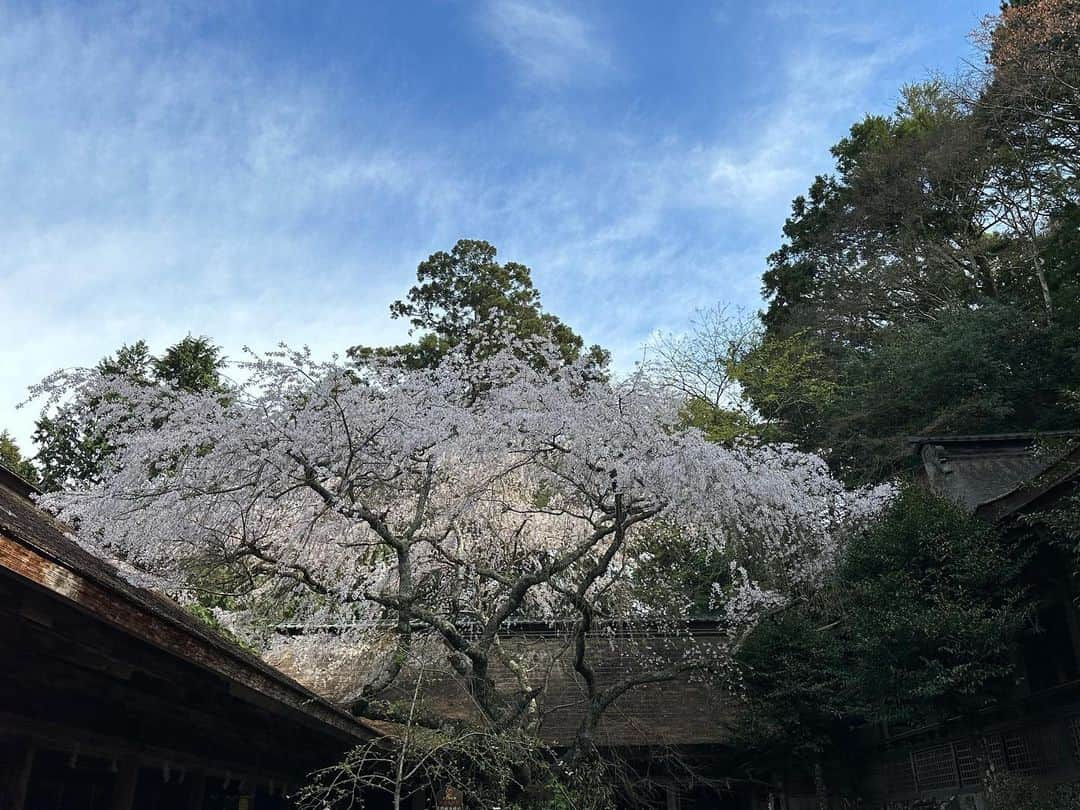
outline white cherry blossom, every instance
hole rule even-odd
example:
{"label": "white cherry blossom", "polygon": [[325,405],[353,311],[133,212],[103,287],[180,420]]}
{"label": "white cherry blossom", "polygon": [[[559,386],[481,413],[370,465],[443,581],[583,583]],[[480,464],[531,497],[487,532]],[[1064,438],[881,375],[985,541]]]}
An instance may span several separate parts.
{"label": "white cherry blossom", "polygon": [[[409,370],[385,358],[351,366],[284,349],[243,363],[244,382],[226,393],[186,394],[87,371],[61,372],[44,381],[35,393],[78,406],[116,445],[109,469],[99,484],[46,497],[45,504],[79,527],[80,541],[178,588],[192,587],[195,572],[224,568],[241,577],[245,592],[232,602],[234,627],[286,616],[292,627],[347,628],[354,634],[395,638],[373,664],[367,694],[376,693],[397,678],[407,654],[435,639],[493,724],[521,722],[532,697],[528,682],[514,696],[496,692],[489,670],[501,630],[521,619],[563,622],[579,645],[575,665],[600,708],[611,703],[604,689],[631,689],[635,684],[595,685],[584,641],[606,624],[644,619],[676,626],[683,617],[659,615],[633,583],[650,531],[675,529],[730,562],[731,576],[713,584],[717,616],[733,646],[758,617],[813,589],[828,575],[846,535],[879,509],[889,490],[847,492],[818,457],[784,446],[720,446],[678,426],[678,404],[639,375],[610,383],[583,364],[536,369],[508,348],[479,363],[453,354],[434,370]],[[706,664],[691,660],[657,664],[656,680]],[[582,723],[586,741],[600,713]],[[714,663],[732,650],[710,650]]]}

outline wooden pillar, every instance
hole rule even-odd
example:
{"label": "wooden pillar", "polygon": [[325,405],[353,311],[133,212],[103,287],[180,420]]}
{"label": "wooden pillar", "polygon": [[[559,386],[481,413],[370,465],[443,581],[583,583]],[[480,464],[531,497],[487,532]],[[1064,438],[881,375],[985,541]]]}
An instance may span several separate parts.
{"label": "wooden pillar", "polygon": [[114,780],[110,810],[132,810],[137,785],[139,768],[137,761],[126,758],[119,763],[119,770]]}
{"label": "wooden pillar", "polygon": [[680,803],[679,798],[679,792],[673,787],[669,786],[665,788],[665,793],[666,803],[665,801],[666,810],[679,810]]}
{"label": "wooden pillar", "polygon": [[0,740],[0,810],[24,810],[35,751],[32,742],[27,738],[16,738],[8,740]]}
{"label": "wooden pillar", "polygon": [[187,800],[187,810],[202,810],[205,797],[206,779],[205,774],[200,773],[188,773],[186,780],[189,784]]}

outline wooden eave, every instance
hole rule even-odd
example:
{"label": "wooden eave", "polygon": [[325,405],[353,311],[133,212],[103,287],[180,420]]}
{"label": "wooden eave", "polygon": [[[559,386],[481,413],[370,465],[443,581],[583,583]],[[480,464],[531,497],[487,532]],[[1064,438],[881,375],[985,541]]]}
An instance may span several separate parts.
{"label": "wooden eave", "polygon": [[1032,480],[992,500],[979,505],[976,510],[977,515],[994,523],[1002,523],[1022,512],[1029,511],[1052,499],[1055,491],[1080,477],[1080,447],[1078,445]]}
{"label": "wooden eave", "polygon": [[[130,636],[226,679],[230,693],[246,702],[341,738],[343,742],[354,742],[379,736],[377,731],[244,650],[217,635],[169,599],[130,585],[99,559],[81,566],[72,563],[90,556],[69,537],[57,536],[64,527],[27,500],[24,509],[34,511],[48,537],[46,543],[20,535],[6,517],[26,519],[26,514],[16,515],[0,501],[0,566],[90,616]],[[49,549],[63,548],[65,560]],[[11,489],[6,493],[10,507]]]}

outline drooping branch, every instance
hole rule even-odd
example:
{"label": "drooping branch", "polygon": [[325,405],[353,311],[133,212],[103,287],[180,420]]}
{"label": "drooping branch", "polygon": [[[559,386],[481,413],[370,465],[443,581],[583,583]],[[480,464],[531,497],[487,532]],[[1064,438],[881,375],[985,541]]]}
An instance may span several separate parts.
{"label": "drooping branch", "polygon": [[[679,401],[641,377],[612,381],[599,379],[584,364],[540,372],[509,350],[462,374],[462,357],[431,370],[376,363],[357,372],[288,352],[251,361],[245,388],[224,404],[216,397],[149,398],[136,388],[123,390],[123,405],[145,429],[118,445],[113,469],[92,492],[58,494],[49,502],[66,517],[80,520],[89,541],[125,555],[135,566],[182,584],[193,562],[210,558],[248,561],[245,606],[229,608],[236,625],[283,621],[296,628],[342,627],[342,638],[380,654],[364,657],[360,699],[374,702],[417,667],[448,664],[464,684],[490,730],[521,732],[547,685],[506,638],[518,619],[572,627],[566,642],[589,702],[579,735],[583,751],[607,707],[636,685],[674,677],[699,664],[629,661],[626,677],[602,684],[588,655],[598,622],[636,621],[642,617],[634,577],[649,562],[647,549],[631,540],[653,530],[678,530],[700,549],[761,571],[755,594],[811,587],[829,568],[845,533],[877,508],[881,493],[847,493],[819,458],[784,447],[723,447],[680,425]],[[70,394],[85,401],[92,423],[97,403],[110,404],[100,419],[117,421],[118,399],[108,397],[110,381],[90,375]],[[738,611],[733,623],[752,620],[770,601],[741,600],[725,591],[718,609]],[[508,690],[496,676],[501,662],[516,675]]]}

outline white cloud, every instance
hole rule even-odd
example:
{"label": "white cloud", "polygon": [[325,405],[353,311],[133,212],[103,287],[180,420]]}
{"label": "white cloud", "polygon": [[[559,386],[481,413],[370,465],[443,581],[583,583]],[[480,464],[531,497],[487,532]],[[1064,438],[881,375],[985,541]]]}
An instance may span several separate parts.
{"label": "white cloud", "polygon": [[[512,254],[533,265],[548,305],[615,352],[617,363],[626,369],[637,356],[640,343],[653,328],[677,328],[699,307],[710,306],[722,298],[739,305],[757,307],[764,259],[776,246],[793,197],[805,191],[815,174],[832,168],[828,150],[863,113],[890,109],[900,82],[919,78],[910,74],[910,56],[921,44],[913,38],[899,39],[879,26],[873,39],[861,25],[845,43],[837,44],[837,31],[808,28],[810,35],[786,49],[783,61],[769,66],[780,89],[757,105],[729,112],[732,116],[712,140],[695,139],[679,132],[650,136],[638,128],[575,133],[574,151],[592,156],[586,165],[531,176],[520,184],[517,201],[522,212],[546,211],[547,216],[512,217]],[[541,117],[559,131],[571,128],[548,110]],[[587,313],[575,320],[573,311]]]}
{"label": "white cloud", "polygon": [[863,113],[888,111],[901,82],[921,78],[909,75],[892,76],[892,71],[921,45],[915,37],[897,39],[878,29],[875,40],[867,47],[854,47],[851,40],[842,47],[832,47],[820,38],[811,38],[790,52],[782,69],[785,90],[756,109],[749,110],[739,122],[739,129],[750,133],[741,144],[717,146],[710,155],[709,180],[717,197],[736,200],[748,211],[776,211],[808,186],[813,174],[830,168],[829,149]]}
{"label": "white cloud", "polygon": [[246,342],[268,348],[279,340],[309,344],[324,354],[356,343],[400,338],[405,328],[385,317],[387,303],[401,293],[416,263],[416,247],[375,238],[393,219],[431,223],[455,205],[456,191],[429,158],[411,153],[388,136],[342,128],[329,91],[308,77],[266,76],[239,54],[202,44],[186,48],[171,42],[191,19],[120,11],[0,16],[0,205],[0,320],[9,338],[0,349],[0,428],[9,427],[26,443],[34,413],[14,408],[30,384],[60,365],[89,365],[124,342],[146,337],[158,351],[190,331],[209,334],[235,356]]}
{"label": "white cloud", "polygon": [[483,29],[507,56],[515,62],[527,80],[549,85],[572,84],[591,84],[612,70],[611,50],[593,26],[578,14],[547,0],[490,0],[480,13],[480,23]]}
{"label": "white cloud", "polygon": [[[546,304],[588,339],[613,349],[623,368],[633,363],[639,341],[656,328],[677,329],[693,310],[722,298],[754,306],[764,257],[774,247],[790,200],[828,163],[827,147],[866,109],[887,106],[903,76],[890,75],[907,53],[905,42],[841,48],[815,34],[785,50],[784,62],[766,66],[781,88],[761,103],[735,111],[708,137],[635,115],[587,125],[569,103],[525,111],[512,103],[467,132],[438,131],[421,110],[377,108],[366,101],[363,83],[338,88],[319,75],[267,71],[241,49],[224,49],[204,40],[173,41],[199,25],[196,11],[0,15],[0,318],[9,337],[0,348],[0,424],[27,440],[34,413],[12,410],[29,385],[60,365],[91,364],[123,342],[146,337],[157,351],[189,332],[210,334],[235,358],[244,344],[267,348],[280,340],[309,345],[322,356],[354,344],[400,341],[407,327],[388,319],[386,305],[410,286],[417,260],[463,236],[491,239],[504,257],[530,264]],[[529,81],[555,86],[612,74],[613,53],[595,26],[561,6],[522,0],[492,0],[484,25]]]}

